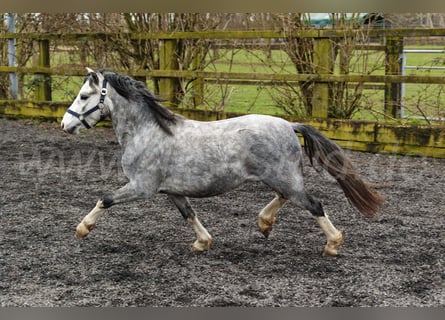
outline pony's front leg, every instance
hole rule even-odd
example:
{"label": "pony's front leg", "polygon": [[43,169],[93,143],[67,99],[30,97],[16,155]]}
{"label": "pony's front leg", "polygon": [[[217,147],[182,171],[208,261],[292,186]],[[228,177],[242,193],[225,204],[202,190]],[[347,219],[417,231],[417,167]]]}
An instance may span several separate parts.
{"label": "pony's front leg", "polygon": [[87,215],[83,218],[83,219],[78,225],[76,229],[76,233],[75,234],[77,238],[82,238],[88,235],[90,232],[95,226],[98,219],[106,210],[104,207],[103,202],[102,200],[99,200],[96,205],[94,209]]}
{"label": "pony's front leg", "polygon": [[192,244],[191,249],[193,251],[205,251],[209,249],[213,241],[211,236],[206,229],[201,223],[197,217],[195,212],[191,206],[188,198],[181,196],[173,195],[169,195],[169,197],[179,210],[184,218],[192,227],[196,234],[197,240]]}
{"label": "pony's front leg", "polygon": [[77,238],[82,238],[88,235],[95,226],[97,221],[102,214],[106,211],[106,209],[116,204],[131,201],[140,198],[144,195],[135,188],[130,184],[128,184],[120,189],[112,193],[106,193],[97,203],[94,209],[84,217],[82,221],[77,226],[75,234]]}

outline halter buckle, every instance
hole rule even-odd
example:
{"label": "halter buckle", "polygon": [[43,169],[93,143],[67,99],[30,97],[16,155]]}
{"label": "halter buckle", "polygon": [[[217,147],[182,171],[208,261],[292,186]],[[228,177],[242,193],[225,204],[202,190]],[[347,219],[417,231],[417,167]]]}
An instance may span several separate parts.
{"label": "halter buckle", "polygon": [[102,88],[101,91],[101,95],[105,96],[107,93],[107,88]]}

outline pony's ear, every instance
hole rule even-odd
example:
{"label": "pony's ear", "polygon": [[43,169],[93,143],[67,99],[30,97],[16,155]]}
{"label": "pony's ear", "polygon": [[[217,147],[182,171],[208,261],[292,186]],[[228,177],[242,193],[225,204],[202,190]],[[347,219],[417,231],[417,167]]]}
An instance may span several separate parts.
{"label": "pony's ear", "polygon": [[97,73],[95,71],[88,67],[86,67],[88,74],[85,81],[89,79],[91,84],[92,82],[97,85],[99,83],[99,79]]}

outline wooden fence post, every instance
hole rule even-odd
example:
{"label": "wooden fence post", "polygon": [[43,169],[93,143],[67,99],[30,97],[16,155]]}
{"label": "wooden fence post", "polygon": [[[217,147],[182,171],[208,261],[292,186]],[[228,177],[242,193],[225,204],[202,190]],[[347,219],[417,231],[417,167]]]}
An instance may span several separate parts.
{"label": "wooden fence post", "polygon": [[[12,39],[8,39],[8,65],[12,67],[17,67],[17,39]],[[15,100],[19,99],[18,98],[18,73],[9,73],[10,85],[10,89],[9,89],[11,97]],[[8,25],[8,32],[15,33],[15,26],[16,22],[17,14],[13,13],[8,13],[7,19]]]}
{"label": "wooden fence post", "polygon": [[[314,39],[314,52],[313,59],[314,69],[316,74],[329,74],[332,69],[332,44],[330,39],[324,38]],[[314,85],[312,94],[312,105],[311,116],[315,118],[328,118],[328,107],[331,99],[330,94],[329,84],[326,82],[315,82]]]}
{"label": "wooden fence post", "polygon": [[[196,107],[202,104],[203,104],[204,98],[204,79],[201,77],[199,77],[194,80],[192,87],[192,91],[193,103],[194,107]],[[202,68],[202,64],[203,66],[202,60],[204,59],[203,55],[202,50],[199,46],[197,49],[196,47],[196,55],[193,61],[193,70],[199,71],[203,71]]]}
{"label": "wooden fence post", "polygon": [[[37,86],[35,99],[38,101],[52,101],[51,86],[51,75],[42,73],[36,75],[36,80]],[[50,68],[50,59],[49,40],[38,40],[39,48],[39,54],[38,67],[45,67]]]}
{"label": "wooden fence post", "polygon": [[[397,37],[388,37],[386,41],[385,56],[386,54],[385,73],[387,75],[402,75],[402,65],[403,43],[403,38]],[[394,118],[401,118],[401,93],[402,83],[385,83],[384,98],[384,108],[385,114]]]}
{"label": "wooden fence post", "polygon": [[[160,39],[159,58],[159,66],[161,70],[178,70],[178,63],[176,54],[177,48],[177,39]],[[164,104],[171,107],[176,107],[178,104],[177,93],[179,86],[179,82],[178,78],[171,77],[171,78],[164,77],[159,80],[159,93],[161,97],[167,100]]]}

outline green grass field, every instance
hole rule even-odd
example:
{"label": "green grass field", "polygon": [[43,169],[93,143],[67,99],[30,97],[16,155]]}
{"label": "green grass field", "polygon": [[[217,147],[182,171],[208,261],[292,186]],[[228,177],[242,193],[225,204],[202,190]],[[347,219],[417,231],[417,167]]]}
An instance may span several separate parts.
{"label": "green grass field", "polygon": [[[228,84],[225,90],[227,96],[225,99],[211,86],[207,89],[212,93],[206,101],[207,105],[204,107],[221,109],[224,101],[224,110],[231,112],[252,113],[262,113],[282,115],[286,112],[278,106],[271,93],[275,88],[268,86],[241,86]],[[295,73],[295,67],[283,51],[273,51],[271,60],[267,58],[264,52],[256,51],[239,51],[235,52],[227,51],[214,63],[206,67],[209,71],[275,73]],[[445,94],[443,85],[414,84],[406,84],[405,89],[404,112],[405,116],[415,116],[444,117]],[[354,115],[354,119],[369,120],[384,120],[384,94],[383,90],[373,90],[369,89],[362,92],[361,106]],[[351,62],[351,73],[359,74],[366,73],[379,75],[384,73],[384,52],[369,51],[356,53]],[[406,65],[427,67],[445,66],[445,53],[407,53]],[[438,76],[445,75],[445,69],[436,70],[426,69],[415,70],[411,69],[405,73],[411,75],[431,75]],[[437,46],[422,47],[416,46],[410,46],[406,49],[436,49],[443,50],[445,47]]]}
{"label": "green grass field", "polygon": [[[228,112],[247,113],[257,113],[277,115],[283,115],[287,112],[277,105],[277,99],[278,89],[265,84],[253,85],[223,84],[206,83],[204,102],[199,108],[210,110],[223,110]],[[295,67],[286,53],[282,51],[272,51],[271,59],[267,57],[265,52],[258,50],[227,50],[220,49],[216,53],[212,52],[208,55],[206,71],[256,73],[295,73]],[[444,117],[445,94],[443,85],[406,84],[406,89],[404,115],[438,117]],[[362,98],[360,107],[354,115],[354,119],[369,120],[383,120],[383,90],[376,90],[364,89],[362,93]],[[357,51],[352,59],[350,72],[358,74],[366,73],[375,74],[384,74],[384,53],[373,51],[361,52]],[[53,101],[69,101],[73,100],[81,86],[83,77],[54,76],[52,79]],[[407,54],[407,65],[445,67],[445,54],[431,53]],[[77,58],[66,54],[52,55],[51,65],[55,66],[62,63],[71,62]],[[425,75],[445,75],[445,69],[437,70],[419,69],[421,70],[407,70],[406,74]],[[32,96],[33,88],[33,76],[25,77],[25,91],[27,96]],[[411,46],[406,49],[445,49],[440,46]],[[190,107],[190,95],[186,95],[183,106],[186,108]],[[150,89],[151,81],[147,82]],[[353,93],[352,88],[349,93]]]}

